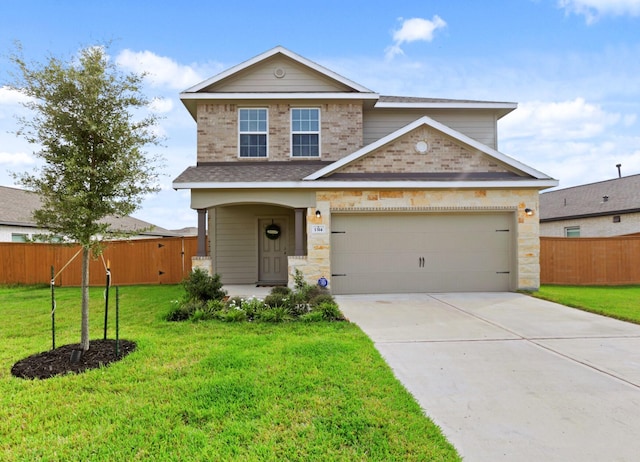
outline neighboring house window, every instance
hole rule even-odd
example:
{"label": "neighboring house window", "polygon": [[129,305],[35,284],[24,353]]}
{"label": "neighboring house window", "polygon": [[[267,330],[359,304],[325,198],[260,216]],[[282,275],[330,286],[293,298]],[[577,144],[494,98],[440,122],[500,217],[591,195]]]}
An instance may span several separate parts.
{"label": "neighboring house window", "polygon": [[23,233],[12,233],[12,242],[16,242],[23,243],[28,241],[28,235]]}
{"label": "neighboring house window", "polygon": [[613,223],[620,223],[621,221],[621,217],[619,216],[613,216]]}
{"label": "neighboring house window", "polygon": [[580,228],[579,226],[577,227],[566,227],[565,230],[565,237],[580,237]]}
{"label": "neighboring house window", "polygon": [[261,108],[248,108],[239,110],[239,156],[245,158],[267,157],[267,109]]}
{"label": "neighboring house window", "polygon": [[320,157],[319,145],[320,131],[320,110],[317,108],[294,108],[291,112],[292,142],[292,157]]}

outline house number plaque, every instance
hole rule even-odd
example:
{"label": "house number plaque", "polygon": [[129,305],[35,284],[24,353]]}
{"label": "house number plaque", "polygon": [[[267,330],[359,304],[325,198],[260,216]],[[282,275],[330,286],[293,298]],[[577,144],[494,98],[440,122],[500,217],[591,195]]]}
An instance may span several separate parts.
{"label": "house number plaque", "polygon": [[312,225],[311,230],[312,234],[322,234],[326,232],[326,228],[325,225]]}

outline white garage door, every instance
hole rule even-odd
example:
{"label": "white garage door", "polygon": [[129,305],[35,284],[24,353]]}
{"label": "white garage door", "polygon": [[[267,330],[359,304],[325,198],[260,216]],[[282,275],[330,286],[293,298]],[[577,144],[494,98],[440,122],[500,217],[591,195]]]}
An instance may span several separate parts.
{"label": "white garage door", "polygon": [[513,272],[512,250],[513,246],[513,213],[475,213],[451,214],[376,214],[332,215],[331,257],[332,291],[336,294],[438,292],[491,291],[510,291]]}

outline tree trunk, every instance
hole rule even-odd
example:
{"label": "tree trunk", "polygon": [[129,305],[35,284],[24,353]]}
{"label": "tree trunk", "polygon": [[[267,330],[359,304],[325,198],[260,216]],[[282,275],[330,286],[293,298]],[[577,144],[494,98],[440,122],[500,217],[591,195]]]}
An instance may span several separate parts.
{"label": "tree trunk", "polygon": [[81,348],[85,351],[89,350],[89,267],[90,251],[89,247],[83,247],[82,264],[82,280],[81,284],[82,298],[82,309],[81,332]]}

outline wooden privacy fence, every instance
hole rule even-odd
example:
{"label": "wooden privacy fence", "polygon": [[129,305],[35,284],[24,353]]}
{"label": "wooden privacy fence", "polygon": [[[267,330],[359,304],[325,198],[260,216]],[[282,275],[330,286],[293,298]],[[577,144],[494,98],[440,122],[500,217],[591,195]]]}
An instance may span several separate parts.
{"label": "wooden privacy fence", "polygon": [[596,285],[615,285],[640,284],[640,236],[623,236],[619,237],[593,238],[564,238],[540,237],[540,276],[541,284]]}
{"label": "wooden privacy fence", "polygon": [[[150,284],[171,284],[181,282],[191,270],[191,260],[197,249],[197,237],[170,238],[111,241],[107,243],[103,254],[105,262],[109,261],[113,285]],[[78,251],[81,247],[53,244],[31,243],[0,243],[0,284],[9,284],[20,283],[25,284],[50,283],[52,264],[57,274]],[[56,285],[81,286],[81,273],[82,259],[80,253],[56,279]],[[102,257],[90,261],[90,284],[96,286],[105,285],[105,269]]]}

